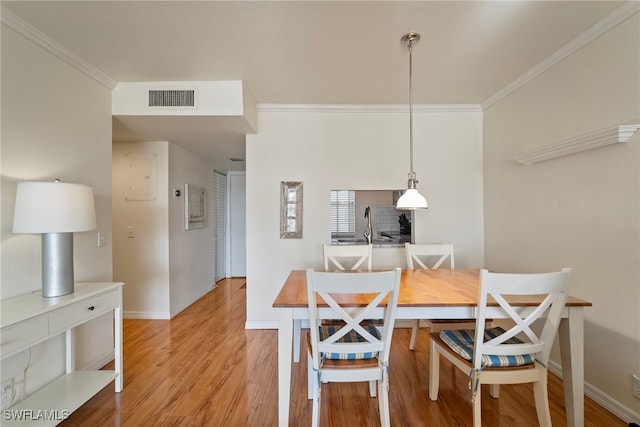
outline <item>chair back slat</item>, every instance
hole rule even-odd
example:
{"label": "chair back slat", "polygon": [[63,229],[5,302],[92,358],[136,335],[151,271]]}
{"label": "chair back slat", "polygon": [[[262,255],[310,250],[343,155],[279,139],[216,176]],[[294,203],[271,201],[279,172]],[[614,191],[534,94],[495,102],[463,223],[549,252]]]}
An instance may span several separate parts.
{"label": "chair back slat", "polygon": [[[341,272],[317,272],[309,268],[306,273],[310,323],[310,332],[314,369],[318,369],[321,363],[321,353],[362,353],[377,352],[381,362],[387,363],[395,317],[400,283],[401,270],[397,268],[391,271],[359,273]],[[327,318],[340,321],[337,325],[335,332],[321,340],[319,330],[321,320]],[[383,318],[381,338],[372,335],[365,327],[363,321]],[[355,295],[364,301],[365,306],[345,306],[341,304],[348,295]],[[353,331],[364,339],[359,342],[337,342]],[[330,313],[321,315],[318,308],[322,301],[328,305]]]}
{"label": "chair back slat", "polygon": [[453,269],[455,268],[453,243],[435,244],[417,244],[405,243],[405,250],[408,269],[420,268],[425,269],[439,269],[445,261],[449,258],[449,268]]}
{"label": "chair back slat", "polygon": [[[482,355],[512,355],[535,354],[538,362],[546,366],[568,293],[572,269],[566,268],[559,272],[535,274],[517,274],[491,273],[486,270],[481,270],[481,279],[474,345],[473,363],[476,370],[481,368]],[[483,343],[484,326],[487,315],[487,304],[496,301],[499,309],[513,322],[513,326],[504,333]],[[514,307],[509,302],[509,296],[521,296],[524,295],[540,295],[541,300],[536,307]],[[531,326],[539,319],[545,319],[540,332]],[[504,343],[515,336],[522,340],[522,344]]]}
{"label": "chair back slat", "polygon": [[352,245],[336,246],[324,244],[323,249],[324,267],[325,271],[344,270],[353,270],[351,271],[361,270],[372,271],[372,245]]}

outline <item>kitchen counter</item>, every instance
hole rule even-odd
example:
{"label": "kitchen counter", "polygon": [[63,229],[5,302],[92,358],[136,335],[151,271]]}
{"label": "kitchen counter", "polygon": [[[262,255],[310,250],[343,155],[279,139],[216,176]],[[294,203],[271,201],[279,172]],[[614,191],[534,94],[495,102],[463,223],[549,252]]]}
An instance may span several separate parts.
{"label": "kitchen counter", "polygon": [[[410,242],[412,236],[391,232],[378,232],[379,237],[373,239],[372,243],[374,248],[379,247],[388,247],[392,248],[397,247],[404,247],[405,242]],[[331,245],[365,245],[367,241],[363,238],[347,237],[341,238],[331,238]]]}

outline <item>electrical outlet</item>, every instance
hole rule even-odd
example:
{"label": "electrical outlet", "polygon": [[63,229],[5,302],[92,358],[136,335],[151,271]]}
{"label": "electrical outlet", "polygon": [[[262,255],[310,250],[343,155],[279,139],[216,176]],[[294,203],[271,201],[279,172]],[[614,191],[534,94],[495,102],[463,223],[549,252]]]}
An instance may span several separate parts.
{"label": "electrical outlet", "polygon": [[640,399],[640,375],[635,375],[634,373],[633,378],[633,393],[634,397]]}
{"label": "electrical outlet", "polygon": [[14,388],[14,380],[15,379],[11,378],[6,380],[1,384],[0,389],[0,399],[2,408],[7,408],[12,402],[14,398],[15,393]]}

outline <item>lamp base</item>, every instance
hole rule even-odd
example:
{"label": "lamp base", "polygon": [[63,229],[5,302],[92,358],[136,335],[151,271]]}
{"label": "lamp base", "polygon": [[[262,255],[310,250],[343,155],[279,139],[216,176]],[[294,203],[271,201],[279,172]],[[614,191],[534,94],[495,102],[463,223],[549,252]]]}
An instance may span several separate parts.
{"label": "lamp base", "polygon": [[42,296],[46,298],[58,297],[74,293],[73,251],[73,233],[69,232],[63,233],[42,233]]}

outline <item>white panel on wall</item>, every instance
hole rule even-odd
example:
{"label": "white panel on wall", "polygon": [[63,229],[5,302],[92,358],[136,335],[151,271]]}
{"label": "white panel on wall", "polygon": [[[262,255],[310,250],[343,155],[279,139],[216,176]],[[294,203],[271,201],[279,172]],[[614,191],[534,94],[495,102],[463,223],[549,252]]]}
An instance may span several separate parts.
{"label": "white panel on wall", "polygon": [[157,153],[142,153],[128,152],[124,154],[128,161],[129,170],[128,171],[128,186],[125,199],[129,201],[144,200],[156,200],[157,196]]}

